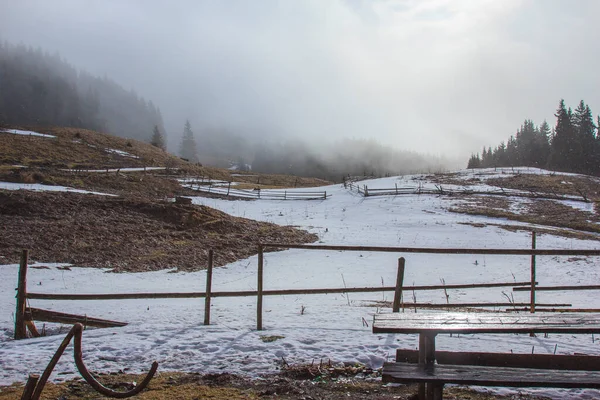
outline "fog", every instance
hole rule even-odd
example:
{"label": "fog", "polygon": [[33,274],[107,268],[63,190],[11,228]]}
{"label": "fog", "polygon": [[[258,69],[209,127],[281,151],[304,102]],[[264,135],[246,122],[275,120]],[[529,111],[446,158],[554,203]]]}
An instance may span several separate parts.
{"label": "fog", "polygon": [[510,0],[264,1],[52,0],[0,0],[0,39],[55,51],[74,65],[100,76],[105,75],[152,101],[162,110],[170,149],[176,150],[185,120],[189,119],[196,133],[222,130],[259,140],[303,139],[315,145],[326,141],[332,143],[347,138],[374,140],[385,146],[466,161],[470,153],[479,151],[483,145],[495,145],[515,132],[525,118],[554,121],[552,113],[562,97],[571,105],[584,98],[596,113],[600,106],[600,47],[599,1]]}

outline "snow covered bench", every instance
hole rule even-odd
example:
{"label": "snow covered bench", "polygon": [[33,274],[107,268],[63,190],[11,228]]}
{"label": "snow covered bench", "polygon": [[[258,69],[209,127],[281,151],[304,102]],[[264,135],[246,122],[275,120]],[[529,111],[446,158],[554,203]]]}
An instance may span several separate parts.
{"label": "snow covered bench", "polygon": [[383,370],[383,382],[408,383],[425,383],[432,384],[433,399],[441,399],[443,386],[447,383],[482,386],[537,387],[578,388],[600,388],[600,357],[583,355],[519,354],[454,352],[436,351],[436,365],[418,365],[418,351],[398,349],[395,363],[385,363]]}

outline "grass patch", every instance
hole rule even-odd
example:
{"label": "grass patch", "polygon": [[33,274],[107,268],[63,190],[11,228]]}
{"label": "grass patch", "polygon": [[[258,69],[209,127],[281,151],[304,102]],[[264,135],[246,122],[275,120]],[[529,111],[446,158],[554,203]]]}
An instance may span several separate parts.
{"label": "grass patch", "polygon": [[272,335],[269,336],[265,335],[261,335],[260,338],[261,341],[267,343],[275,342],[277,340],[286,338],[284,337],[286,336]]}
{"label": "grass patch", "polygon": [[[547,229],[545,233],[569,237],[575,237],[596,240],[600,239],[597,235],[585,234],[585,232],[594,233],[600,233],[600,219],[596,213],[577,209],[558,201],[535,199],[526,202],[513,200],[509,198],[500,198],[489,196],[469,196],[448,209],[449,211],[458,213],[506,219],[538,225],[570,229],[578,232],[564,230]],[[516,229],[525,230],[530,230],[534,228],[517,227],[504,224],[495,224],[508,230]],[[516,205],[520,208],[518,212],[511,211],[511,207]],[[540,232],[544,229],[535,227],[536,231]]]}

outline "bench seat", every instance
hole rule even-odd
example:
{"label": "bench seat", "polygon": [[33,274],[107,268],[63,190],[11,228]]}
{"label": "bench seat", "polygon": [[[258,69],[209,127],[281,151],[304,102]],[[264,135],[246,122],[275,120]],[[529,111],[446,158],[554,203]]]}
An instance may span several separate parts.
{"label": "bench seat", "polygon": [[499,367],[463,365],[437,365],[427,368],[418,364],[399,362],[384,363],[382,378],[383,382],[406,383],[413,383],[456,384],[484,386],[535,387],[578,388],[600,388],[600,372],[594,371],[584,371]]}

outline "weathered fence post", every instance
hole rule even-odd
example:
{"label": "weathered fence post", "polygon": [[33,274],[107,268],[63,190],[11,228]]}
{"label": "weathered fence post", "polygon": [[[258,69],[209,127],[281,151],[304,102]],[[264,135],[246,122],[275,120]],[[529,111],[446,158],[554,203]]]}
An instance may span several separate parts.
{"label": "weathered fence post", "polygon": [[394,297],[393,306],[393,312],[399,312],[402,295],[403,282],[405,267],[405,258],[401,256],[398,260],[398,267],[397,278]]}
{"label": "weathered fence post", "polygon": [[326,199],[327,197],[327,193],[328,192],[324,191],[323,199]]}
{"label": "weathered fence post", "polygon": [[368,189],[366,185],[364,185],[364,197],[368,197]]}
{"label": "weathered fence post", "polygon": [[287,196],[287,191],[284,191],[284,200],[286,200]]}
{"label": "weathered fence post", "polygon": [[[532,254],[531,257],[531,281],[530,304],[530,312],[533,313],[535,312],[535,294],[536,272],[536,256]],[[532,230],[532,235],[531,240],[532,238],[531,247],[532,249],[536,249],[536,232]]]}
{"label": "weathered fence post", "polygon": [[398,187],[396,182],[395,184],[395,190],[396,196],[398,193]]}
{"label": "weathered fence post", "polygon": [[262,319],[263,297],[263,264],[264,260],[263,255],[263,246],[259,244],[258,249],[258,271],[257,294],[257,330],[262,330]]}
{"label": "weathered fence post", "polygon": [[205,304],[204,325],[209,325],[210,323],[211,294],[212,286],[213,261],[213,250],[211,249],[208,254],[208,264],[206,281]]}
{"label": "weathered fence post", "polygon": [[231,182],[229,182],[228,185],[227,197],[228,197],[230,192]]}
{"label": "weathered fence post", "polygon": [[25,319],[26,299],[26,295],[27,291],[26,284],[28,261],[28,250],[23,250],[21,255],[16,299],[15,327],[14,336],[15,339],[26,339],[26,323]]}

